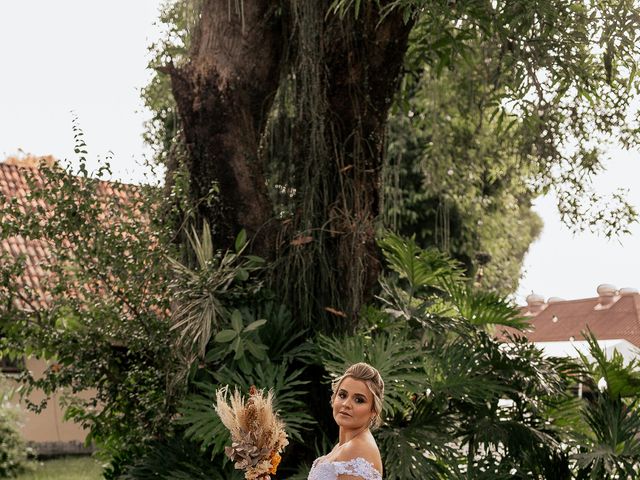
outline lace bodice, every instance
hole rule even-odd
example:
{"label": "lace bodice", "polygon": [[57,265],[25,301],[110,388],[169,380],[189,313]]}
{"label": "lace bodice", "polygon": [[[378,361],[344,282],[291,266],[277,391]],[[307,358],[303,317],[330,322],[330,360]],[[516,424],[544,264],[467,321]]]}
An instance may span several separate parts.
{"label": "lace bodice", "polygon": [[315,460],[308,476],[308,480],[337,480],[337,475],[344,474],[359,477],[365,480],[382,480],[382,475],[375,469],[373,465],[362,457],[358,457],[348,461],[324,461],[325,457],[321,457]]}

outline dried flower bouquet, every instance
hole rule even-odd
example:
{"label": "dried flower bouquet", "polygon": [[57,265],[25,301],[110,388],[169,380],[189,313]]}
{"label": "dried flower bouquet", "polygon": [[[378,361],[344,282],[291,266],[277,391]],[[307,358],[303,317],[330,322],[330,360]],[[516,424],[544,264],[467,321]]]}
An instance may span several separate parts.
{"label": "dried flower bouquet", "polygon": [[225,447],[225,453],[235,464],[235,468],[245,470],[245,480],[270,480],[270,475],[275,474],[281,458],[280,454],[288,442],[284,424],[273,410],[273,393],[270,391],[266,394],[252,386],[246,401],[236,389],[230,398],[230,403],[227,402],[228,392],[227,387],[217,390],[215,409],[222,422],[230,432],[232,443],[230,447]]}

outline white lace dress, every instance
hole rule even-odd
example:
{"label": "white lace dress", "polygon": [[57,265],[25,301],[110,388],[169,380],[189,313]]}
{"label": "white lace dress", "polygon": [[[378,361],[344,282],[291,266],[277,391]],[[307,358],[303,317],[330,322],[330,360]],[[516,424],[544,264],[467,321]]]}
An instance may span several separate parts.
{"label": "white lace dress", "polygon": [[362,457],[358,457],[348,461],[326,461],[324,457],[320,457],[314,461],[307,480],[337,480],[337,475],[343,474],[362,478],[364,480],[382,480],[382,475],[375,469],[373,465]]}

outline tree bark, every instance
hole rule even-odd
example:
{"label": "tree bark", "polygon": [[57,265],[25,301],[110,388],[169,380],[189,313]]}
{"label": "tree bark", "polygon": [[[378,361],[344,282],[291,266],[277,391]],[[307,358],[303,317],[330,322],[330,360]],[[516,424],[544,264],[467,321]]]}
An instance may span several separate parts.
{"label": "tree bark", "polygon": [[378,2],[366,2],[358,16],[351,10],[343,16],[330,12],[330,0],[311,2],[290,0],[290,37],[295,46],[290,60],[292,85],[287,85],[285,103],[274,120],[275,144],[269,144],[274,158],[292,158],[282,169],[287,173],[278,183],[290,186],[294,193],[288,207],[290,216],[277,255],[282,261],[274,272],[276,289],[302,323],[318,330],[335,332],[349,330],[358,322],[361,307],[375,295],[381,264],[375,238],[380,210],[381,171],[385,149],[385,133],[388,111],[394,97],[412,23],[403,21],[400,13],[392,11],[382,20]]}
{"label": "tree bark", "polygon": [[[173,92],[182,122],[189,157],[187,168],[190,174],[190,192],[199,216],[210,221],[217,249],[230,247],[239,231],[244,228],[253,240],[253,252],[268,256],[273,252],[273,237],[271,230],[272,206],[268,196],[263,164],[258,153],[260,140],[280,77],[282,43],[280,19],[276,15],[277,0],[242,0],[242,10],[238,11],[225,0],[204,0],[202,6],[200,19],[192,39],[192,50],[187,64],[180,67],[169,66]],[[216,201],[210,200],[217,188]]]}
{"label": "tree bark", "polygon": [[380,13],[381,6],[376,6],[374,2],[367,2],[359,16],[340,18],[336,15],[327,17],[325,39],[327,82],[327,96],[330,125],[325,129],[333,146],[336,177],[339,188],[330,207],[331,229],[339,233],[335,262],[336,269],[340,274],[340,290],[348,294],[345,308],[349,317],[356,319],[363,304],[372,299],[382,267],[375,238],[380,210],[381,171],[385,152],[385,137],[388,112],[396,92],[412,23],[404,21],[398,8],[382,19]]}
{"label": "tree bark", "polygon": [[[328,12],[329,0],[317,0],[320,4],[283,3],[277,0],[242,0],[243,16],[230,11],[226,0],[204,0],[188,64],[169,68],[173,91],[181,118],[188,152],[192,198],[197,202],[199,215],[210,222],[217,248],[229,247],[240,229],[245,228],[253,240],[253,251],[269,259],[281,254],[275,238],[286,238],[287,233],[278,230],[269,198],[260,144],[285,61],[307,63],[293,68],[319,69],[314,74],[320,85],[322,112],[310,111],[298,116],[293,141],[307,146],[294,148],[293,160],[308,179],[316,173],[323,178],[306,197],[301,184],[287,178],[285,184],[295,185],[299,211],[309,211],[303,202],[314,202],[310,216],[296,224],[294,232],[326,232],[315,239],[323,244],[301,264],[302,273],[296,271],[284,281],[291,284],[285,289],[290,298],[312,298],[305,311],[292,302],[293,312],[311,323],[319,317],[335,319],[326,325],[350,325],[354,325],[363,304],[372,298],[381,268],[375,237],[380,200],[380,175],[385,146],[386,119],[396,88],[412,24],[404,21],[397,8],[382,19],[379,11],[386,3],[367,2],[358,16],[349,11],[344,17]],[[310,44],[296,45],[295,38],[309,40],[287,15],[305,10],[312,17],[320,32],[314,39],[316,51],[309,53]],[[322,154],[316,155],[318,144],[307,140],[321,130]],[[216,203],[205,200],[213,187],[219,189]],[[319,131],[317,121],[312,127],[309,118],[321,118]],[[319,262],[326,267],[321,271],[314,267]],[[298,282],[304,274],[308,280]]]}

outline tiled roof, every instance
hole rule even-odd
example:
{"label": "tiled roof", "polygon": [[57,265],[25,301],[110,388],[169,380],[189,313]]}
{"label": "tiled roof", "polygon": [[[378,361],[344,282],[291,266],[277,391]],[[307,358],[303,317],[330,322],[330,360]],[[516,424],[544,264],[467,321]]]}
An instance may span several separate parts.
{"label": "tiled roof", "polygon": [[[29,295],[29,297],[38,299],[31,305],[27,305],[16,298],[16,303],[20,308],[32,310],[42,308],[47,304],[48,298],[46,291],[47,275],[41,266],[49,261],[51,256],[50,250],[46,242],[40,239],[27,239],[17,236],[0,241],[0,255],[6,253],[16,258],[24,254],[25,262],[24,273],[17,282],[23,294],[26,289],[35,291],[36,295]],[[42,176],[38,168],[33,166],[34,161],[27,161],[20,164],[15,164],[21,162],[8,162],[0,163],[0,198],[25,200],[30,189],[27,178],[30,173],[36,185],[43,185]],[[102,181],[98,181],[98,192],[101,197],[107,198],[116,196],[123,200],[131,199],[135,194],[134,186]],[[42,207],[47,207],[42,202]]]}
{"label": "tiled roof", "polygon": [[[31,296],[38,299],[35,304],[28,306],[17,300],[18,307],[30,309],[39,309],[46,304],[46,295],[43,286],[46,282],[45,273],[41,267],[50,256],[49,249],[45,242],[39,239],[27,240],[21,237],[11,237],[0,241],[0,253],[6,253],[16,258],[23,254],[25,258],[25,266],[24,275],[16,280],[23,294],[25,289],[31,289],[39,294]],[[24,200],[29,189],[25,174],[27,170],[34,174],[34,180],[39,181],[38,169],[34,168],[23,167],[12,164],[0,163],[0,194],[8,199],[16,198],[20,200]]]}
{"label": "tiled roof", "polygon": [[[614,339],[625,339],[636,346],[640,347],[640,294],[636,293],[614,296],[614,303],[602,309],[599,297],[546,303],[543,311],[529,317],[532,329],[524,334],[532,342],[566,341],[572,337],[576,340],[584,339],[582,332],[589,328],[599,340]],[[528,310],[524,306],[523,314]]]}

